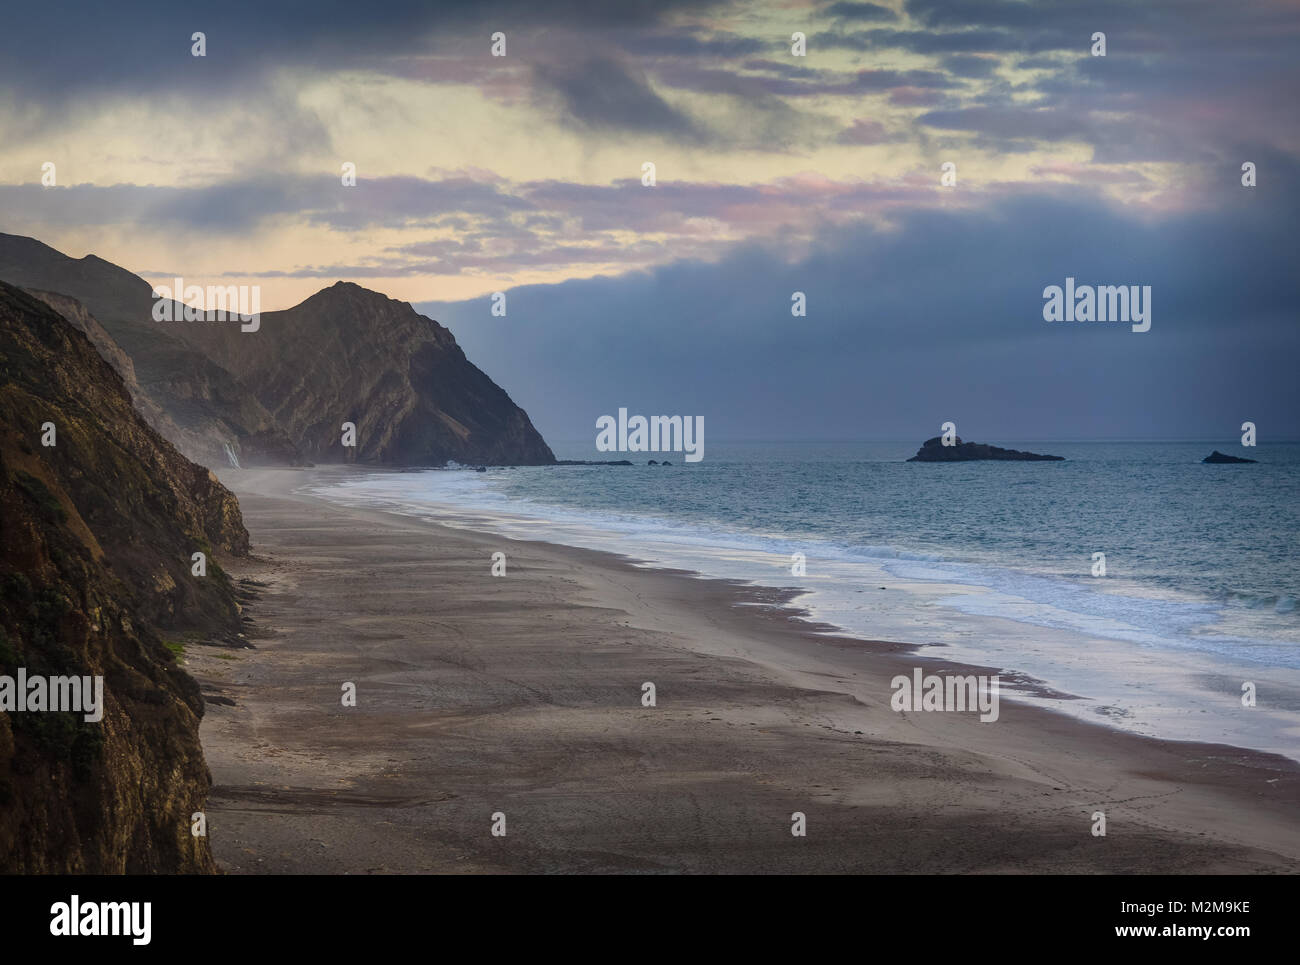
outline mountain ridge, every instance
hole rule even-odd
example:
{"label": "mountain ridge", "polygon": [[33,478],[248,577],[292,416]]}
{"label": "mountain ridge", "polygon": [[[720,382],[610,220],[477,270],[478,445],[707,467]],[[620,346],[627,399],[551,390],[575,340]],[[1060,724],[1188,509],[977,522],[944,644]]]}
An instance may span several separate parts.
{"label": "mountain ridge", "polygon": [[[342,279],[288,309],[262,313],[258,331],[241,332],[238,322],[153,320],[154,290],[146,280],[95,255],[73,259],[35,239],[0,233],[0,280],[76,300],[133,363],[138,406],[152,425],[192,459],[208,466],[228,466],[227,446],[243,465],[297,465],[307,462],[352,462],[382,466],[436,466],[449,462],[503,465],[554,465],[554,455],[526,415],[501,388],[467,358],[450,331],[408,304]],[[343,446],[344,422],[355,424],[355,446]]]}

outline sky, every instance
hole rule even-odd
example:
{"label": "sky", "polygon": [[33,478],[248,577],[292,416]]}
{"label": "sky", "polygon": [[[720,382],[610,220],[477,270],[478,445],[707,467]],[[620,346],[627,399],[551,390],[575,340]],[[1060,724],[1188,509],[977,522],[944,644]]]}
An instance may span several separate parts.
{"label": "sky", "polygon": [[[529,0],[301,4],[155,0],[93,5],[52,1],[12,10],[0,39],[0,231],[33,236],[76,258],[92,252],[158,283],[260,285],[263,309],[285,308],[342,279],[409,301],[450,327],[471,358],[509,391],[549,439],[583,439],[607,412],[704,415],[711,438],[926,439],[951,419],[964,437],[988,441],[1091,438],[1238,438],[1242,421],[1255,421],[1261,441],[1298,438],[1296,228],[1300,146],[1300,4],[1275,0],[902,0],[878,3]],[[1070,277],[1080,285],[1150,286],[1151,325],[1045,322],[1043,290]],[[505,317],[491,314],[493,292],[505,292]],[[793,292],[804,292],[807,315],[791,314]],[[194,32],[204,33],[205,57],[193,56]],[[1244,163],[1254,164],[1255,186],[1242,185]],[[355,165],[356,184],[343,184],[343,164]]]}

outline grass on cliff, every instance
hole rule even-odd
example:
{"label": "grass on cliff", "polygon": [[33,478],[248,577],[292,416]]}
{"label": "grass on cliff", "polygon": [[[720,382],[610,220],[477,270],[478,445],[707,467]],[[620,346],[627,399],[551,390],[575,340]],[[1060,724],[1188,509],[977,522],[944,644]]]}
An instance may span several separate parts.
{"label": "grass on cliff", "polygon": [[68,516],[62,505],[42,480],[25,472],[19,471],[14,474],[14,480],[19,489],[33,500],[46,518],[61,524],[66,522]]}
{"label": "grass on cliff", "polygon": [[[61,583],[54,586],[35,587],[23,573],[14,572],[0,578],[0,595],[6,617],[18,623],[10,625],[16,638],[11,638],[10,631],[0,626],[0,667],[13,673],[21,663],[29,673],[50,676],[80,673],[78,657],[64,641],[60,631],[64,618],[74,607],[67,594],[71,588]],[[103,731],[98,724],[86,722],[79,713],[46,711],[39,713],[17,713],[8,715],[14,735],[23,735],[49,760],[69,762],[77,779],[86,779],[103,753]],[[37,483],[37,492],[48,491],[35,477],[27,477]],[[20,655],[18,641],[23,641]]]}

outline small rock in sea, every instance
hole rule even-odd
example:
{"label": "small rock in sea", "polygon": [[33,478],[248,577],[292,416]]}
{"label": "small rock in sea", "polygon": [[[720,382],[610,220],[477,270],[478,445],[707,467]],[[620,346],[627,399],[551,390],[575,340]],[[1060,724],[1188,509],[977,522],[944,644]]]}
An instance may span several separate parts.
{"label": "small rock in sea", "polygon": [[926,440],[916,454],[907,462],[949,462],[987,460],[1008,461],[1064,461],[1063,457],[1033,453],[1002,448],[984,443],[973,443],[965,442],[959,437],[953,436],[954,443],[945,445],[941,435]]}
{"label": "small rock in sea", "polygon": [[1235,464],[1256,463],[1257,460],[1223,454],[1217,450],[1214,450],[1211,455],[1202,460],[1203,463],[1216,464]]}
{"label": "small rock in sea", "polygon": [[673,464],[669,461],[665,461],[660,465],[666,466],[670,466]]}
{"label": "small rock in sea", "polygon": [[653,459],[648,461],[647,465],[652,466],[656,466],[660,463]]}

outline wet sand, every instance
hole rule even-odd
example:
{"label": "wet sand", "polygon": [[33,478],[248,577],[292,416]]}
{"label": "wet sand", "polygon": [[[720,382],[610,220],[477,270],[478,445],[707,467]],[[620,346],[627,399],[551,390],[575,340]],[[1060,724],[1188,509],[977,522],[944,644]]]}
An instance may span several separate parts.
{"label": "wet sand", "polygon": [[[238,494],[256,559],[221,562],[235,576],[266,584],[248,607],[250,650],[189,646],[185,662],[209,699],[200,737],[215,782],[207,811],[213,851],[227,873],[757,872],[832,873],[1294,873],[1300,869],[1300,766],[1283,758],[1217,745],[1167,742],[1134,736],[1003,698],[998,721],[984,724],[972,713],[897,713],[890,708],[890,679],[922,665],[929,673],[953,665],[916,657],[907,646],[825,635],[784,606],[781,593],[641,567],[612,555],[536,542],[514,541],[374,510],[344,508],[292,490],[344,469],[227,471],[221,479]],[[792,813],[806,814],[807,836],[791,835]],[[493,552],[506,553],[506,576],[491,576]],[[657,707],[642,706],[644,682],[655,684]],[[1095,811],[1106,813],[1106,837],[1092,835]],[[356,684],[356,707],[341,705],[346,682]],[[504,814],[505,836],[493,835],[494,814]]]}

